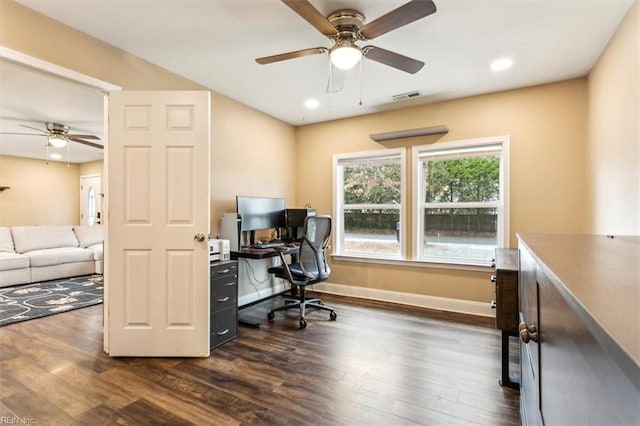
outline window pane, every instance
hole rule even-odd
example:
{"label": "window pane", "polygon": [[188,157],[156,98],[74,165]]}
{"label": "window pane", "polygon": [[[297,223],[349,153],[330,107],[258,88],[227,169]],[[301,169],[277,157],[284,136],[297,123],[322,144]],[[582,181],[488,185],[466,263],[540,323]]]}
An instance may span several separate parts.
{"label": "window pane", "polygon": [[343,170],[344,204],[400,204],[401,198],[401,191],[400,176],[401,168],[400,163],[394,162],[393,163],[373,164],[366,164],[344,165]]}
{"label": "window pane", "polygon": [[95,222],[96,216],[96,202],[95,191],[93,185],[89,189],[87,198],[87,221],[89,226],[93,226]]}
{"label": "window pane", "polygon": [[489,261],[494,257],[494,250],[497,245],[497,208],[428,208],[424,210],[423,257],[442,259]]}
{"label": "window pane", "polygon": [[423,175],[425,179],[425,202],[431,203],[436,202],[464,202],[495,201],[499,199],[500,158],[496,156],[477,156],[473,157],[448,159],[432,159],[423,161]]}
{"label": "window pane", "polygon": [[345,209],[344,214],[344,251],[354,253],[362,253],[382,255],[400,255],[399,230],[398,226],[400,218],[399,210],[379,209],[381,210],[363,209]]}

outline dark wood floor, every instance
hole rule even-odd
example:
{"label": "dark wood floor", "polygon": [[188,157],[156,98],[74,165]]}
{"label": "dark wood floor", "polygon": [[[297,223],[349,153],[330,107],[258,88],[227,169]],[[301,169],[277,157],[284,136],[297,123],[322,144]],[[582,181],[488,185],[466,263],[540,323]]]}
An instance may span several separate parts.
{"label": "dark wood floor", "polygon": [[428,425],[518,425],[518,395],[499,386],[500,368],[500,338],[491,321],[384,303],[324,296],[325,303],[337,308],[338,321],[329,321],[326,312],[308,314],[308,328],[300,330],[294,314],[278,314],[272,324],[266,321],[267,306],[261,304],[241,311],[243,316],[265,319],[259,329],[240,328],[240,337],[220,348],[204,359],[110,358],[102,352],[102,305],[95,306],[49,317],[0,327],[0,420],[7,418],[31,421],[37,425],[187,424],[210,425],[230,424],[387,425],[423,424]]}

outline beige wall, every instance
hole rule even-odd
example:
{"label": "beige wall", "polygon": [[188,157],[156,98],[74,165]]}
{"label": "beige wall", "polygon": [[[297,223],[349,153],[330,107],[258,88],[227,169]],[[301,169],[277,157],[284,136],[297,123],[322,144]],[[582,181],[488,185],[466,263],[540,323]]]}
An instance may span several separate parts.
{"label": "beige wall", "polygon": [[[583,78],[558,83],[473,97],[297,128],[297,162],[304,166],[298,169],[297,199],[317,207],[320,213],[332,214],[332,156],[336,153],[376,150],[388,147],[406,147],[409,159],[412,145],[504,135],[511,137],[510,222],[511,246],[516,247],[516,232],[585,232],[585,154],[587,103],[587,81]],[[417,267],[378,265],[333,260],[331,282],[341,284],[477,301],[489,301],[495,296],[487,272],[466,272]],[[368,134],[442,124],[448,125],[450,131],[447,135],[408,139],[381,145],[369,139]],[[408,166],[407,179],[409,183],[413,172]],[[410,239],[406,247],[410,251]]]}
{"label": "beige wall", "polygon": [[80,169],[80,176],[89,175],[93,175],[98,174],[103,175],[104,173],[103,167],[105,163],[102,161],[95,161],[91,162],[85,163],[79,165]]}
{"label": "beige wall", "polygon": [[637,1],[630,9],[589,75],[589,130],[587,166],[587,181],[589,185],[588,212],[589,232],[604,234],[640,234],[640,45],[640,5]]}
{"label": "beige wall", "polygon": [[79,165],[71,164],[68,168],[66,163],[6,156],[0,156],[0,185],[11,187],[0,194],[0,226],[33,225],[79,225],[79,183],[80,169]]}
{"label": "beige wall", "polygon": [[[293,164],[295,153],[294,128],[280,121],[212,91],[211,204],[211,232],[217,235],[222,213],[235,210],[235,195],[262,195],[285,196],[290,204],[297,204],[294,191],[295,183],[290,173],[279,168],[279,164]],[[0,0],[0,44],[4,46],[119,86],[126,90],[205,90],[206,88],[53,20],[11,1]]]}
{"label": "beige wall", "polygon": [[[637,173],[638,155],[638,100],[632,96],[638,93],[638,8],[636,4],[589,77],[547,85],[461,99],[303,127],[297,129],[214,92],[212,98],[211,209],[213,234],[218,233],[221,213],[234,210],[235,194],[285,196],[289,205],[301,206],[309,202],[322,213],[332,213],[332,157],[334,153],[352,152],[509,134],[511,138],[511,245],[515,246],[515,232],[553,232],[580,233],[595,230],[610,232],[603,224],[618,222],[638,234],[638,219],[628,219],[619,212],[638,211]],[[128,89],[181,90],[204,89],[196,84],[9,1],[3,1],[0,16],[0,44]],[[350,285],[485,302],[493,299],[493,290],[486,273],[333,261],[332,282]],[[416,138],[382,145],[370,141],[368,134],[439,124],[449,125],[450,133],[441,137]],[[630,181],[632,196],[609,191],[609,181],[620,188]],[[7,199],[13,188],[0,195],[0,201]],[[627,62],[626,56],[633,56],[635,46],[636,59]],[[72,210],[76,222],[78,209],[75,204]],[[71,203],[78,203],[76,189]],[[282,170],[281,164],[290,164],[291,168]],[[74,188],[80,172],[75,171]],[[585,208],[589,199],[593,208]],[[619,175],[618,170],[631,170]]]}

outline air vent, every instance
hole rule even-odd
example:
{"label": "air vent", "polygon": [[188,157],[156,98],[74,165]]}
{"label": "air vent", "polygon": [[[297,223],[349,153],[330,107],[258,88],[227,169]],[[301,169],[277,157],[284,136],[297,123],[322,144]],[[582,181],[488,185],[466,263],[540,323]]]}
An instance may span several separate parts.
{"label": "air vent", "polygon": [[409,92],[401,94],[395,95],[392,97],[394,101],[400,101],[409,99],[417,97],[421,95],[422,94],[418,91],[411,91],[413,92]]}

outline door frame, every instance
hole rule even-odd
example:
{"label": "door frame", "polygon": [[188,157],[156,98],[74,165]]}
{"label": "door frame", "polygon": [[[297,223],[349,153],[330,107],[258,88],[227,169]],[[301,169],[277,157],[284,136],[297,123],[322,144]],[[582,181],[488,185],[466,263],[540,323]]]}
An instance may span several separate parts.
{"label": "door frame", "polygon": [[[121,91],[121,87],[78,72],[43,60],[16,50],[0,45],[0,60],[11,62],[24,67],[70,81],[84,86],[94,90],[103,96],[103,114],[104,142],[108,144],[108,95],[110,91]],[[103,314],[103,350],[108,353],[108,321],[104,321],[108,314],[108,291],[104,290]],[[103,223],[105,226],[105,244],[108,244],[108,220],[108,197],[103,197],[102,210]],[[104,273],[103,277],[104,289],[108,288],[109,284],[109,275]],[[103,161],[103,176],[107,175],[108,163]],[[103,181],[102,186],[102,193],[107,195],[107,183]],[[104,257],[105,272],[107,271],[108,259],[107,250]]]}

